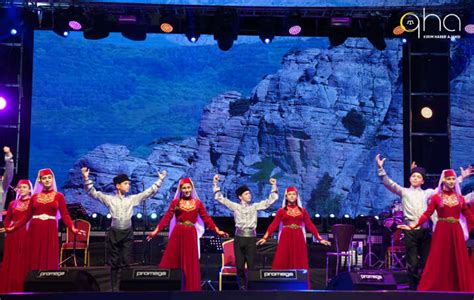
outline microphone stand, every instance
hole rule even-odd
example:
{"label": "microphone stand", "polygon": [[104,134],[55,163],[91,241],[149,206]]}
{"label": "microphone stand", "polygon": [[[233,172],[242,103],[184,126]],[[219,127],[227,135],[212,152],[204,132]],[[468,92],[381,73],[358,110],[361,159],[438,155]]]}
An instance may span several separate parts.
{"label": "microphone stand", "polygon": [[[146,265],[147,261],[146,260],[146,254],[145,247],[147,247],[146,238],[146,234],[148,223],[146,204],[146,201],[143,201],[142,204],[142,208],[144,223],[142,234],[142,265]],[[145,189],[144,180],[143,177],[141,182],[142,186],[142,191],[146,190]]]}

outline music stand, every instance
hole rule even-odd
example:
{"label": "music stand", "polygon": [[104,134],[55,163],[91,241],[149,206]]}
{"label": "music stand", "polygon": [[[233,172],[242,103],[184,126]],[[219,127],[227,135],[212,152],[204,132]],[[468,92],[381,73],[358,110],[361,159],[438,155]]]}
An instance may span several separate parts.
{"label": "music stand", "polygon": [[[222,254],[223,252],[222,240],[219,236],[213,235],[208,235],[200,237],[200,248],[201,254],[206,254],[205,268],[206,272],[208,269],[208,265],[211,254]],[[213,285],[211,279],[202,280],[201,287],[208,286],[212,291],[216,291],[216,289]]]}
{"label": "music stand", "polygon": [[[67,204],[67,208],[70,215],[73,220],[75,227],[77,224],[77,219],[86,219],[88,216],[87,212],[84,208],[80,203],[73,203],[71,204]],[[76,267],[77,267],[76,244],[76,236],[78,235],[74,234],[72,254],[59,263],[59,267],[60,266],[67,261],[71,259],[73,260],[75,268]]]}

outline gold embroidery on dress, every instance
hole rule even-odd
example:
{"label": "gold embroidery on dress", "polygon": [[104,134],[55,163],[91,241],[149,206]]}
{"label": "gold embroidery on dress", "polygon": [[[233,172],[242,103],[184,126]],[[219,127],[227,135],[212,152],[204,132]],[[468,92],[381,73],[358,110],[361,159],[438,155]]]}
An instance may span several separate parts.
{"label": "gold embroidery on dress", "polygon": [[294,216],[292,217],[298,216],[302,214],[300,209],[297,207],[293,208],[287,207],[287,214],[290,216]]}
{"label": "gold embroidery on dress", "polygon": [[193,198],[192,200],[180,200],[179,203],[179,207],[181,210],[188,211],[188,212],[196,209],[196,202]]}
{"label": "gold embroidery on dress", "polygon": [[15,207],[15,210],[20,211],[24,211],[28,209],[29,201],[30,200],[26,200],[24,201],[18,201]]}
{"label": "gold embroidery on dress", "polygon": [[450,195],[442,194],[441,197],[442,197],[442,201],[443,205],[445,205],[451,207],[458,205],[459,203],[457,195],[455,194]]}
{"label": "gold embroidery on dress", "polygon": [[38,203],[45,204],[52,202],[53,202],[56,194],[56,192],[53,192],[49,193],[42,193],[38,194],[37,201]]}

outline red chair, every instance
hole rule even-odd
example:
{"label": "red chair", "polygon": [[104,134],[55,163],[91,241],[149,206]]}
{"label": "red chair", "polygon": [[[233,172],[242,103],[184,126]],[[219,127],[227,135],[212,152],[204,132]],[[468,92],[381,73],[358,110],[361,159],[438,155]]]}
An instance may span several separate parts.
{"label": "red chair", "polygon": [[403,233],[401,229],[397,229],[392,236],[392,245],[387,248],[386,259],[388,269],[406,269],[405,255],[406,249],[405,245],[403,241]]}
{"label": "red chair", "polygon": [[223,277],[227,276],[232,277],[236,282],[235,278],[237,275],[236,271],[237,272],[235,259],[234,246],[234,239],[232,239],[222,243],[223,249],[222,260],[222,264],[221,269],[219,273],[219,291],[223,291],[222,290]]}
{"label": "red chair", "polygon": [[84,266],[90,266],[90,255],[88,247],[89,247],[89,239],[90,235],[91,225],[87,220],[78,219],[74,221],[76,229],[80,230],[80,234],[76,234],[74,241],[74,234],[67,228],[66,241],[61,245],[60,260],[61,261],[60,265],[63,265],[68,259],[72,258],[74,262],[74,266],[77,266],[77,262],[76,258],[73,254],[67,258],[63,262],[63,256],[64,250],[73,250],[80,251],[84,251]]}

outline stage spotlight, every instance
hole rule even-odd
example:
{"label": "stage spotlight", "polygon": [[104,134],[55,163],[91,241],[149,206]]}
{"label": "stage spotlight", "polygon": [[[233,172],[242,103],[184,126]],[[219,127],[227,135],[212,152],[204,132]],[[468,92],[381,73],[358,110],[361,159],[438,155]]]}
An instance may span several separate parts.
{"label": "stage spotlight", "polygon": [[302,31],[302,29],[300,17],[298,13],[293,13],[287,18],[286,25],[287,30],[288,34],[294,36],[299,35]]}
{"label": "stage spotlight", "polygon": [[377,49],[382,51],[386,48],[386,44],[384,38],[385,34],[384,29],[384,24],[382,20],[378,19],[374,19],[369,22],[367,30],[367,38],[370,43]]}
{"label": "stage spotlight", "polygon": [[259,37],[261,41],[265,44],[270,44],[272,41],[274,37],[273,21],[272,20],[267,18],[268,19],[264,19],[260,22],[259,29]]}
{"label": "stage spotlight", "polygon": [[215,17],[214,32],[214,39],[217,40],[219,49],[223,51],[227,51],[233,46],[233,42],[237,39],[238,35],[239,21],[238,16],[234,14],[222,14]]}
{"label": "stage spotlight", "polygon": [[200,24],[196,21],[197,17],[192,14],[192,12],[188,12],[186,19],[186,28],[185,35],[190,42],[195,44],[198,40],[200,36],[200,34],[198,28],[198,24]]}
{"label": "stage spotlight", "polygon": [[85,39],[89,39],[94,40],[102,39],[108,37],[110,33],[109,26],[108,16],[105,14],[99,14],[92,16],[90,19],[89,26],[85,28],[83,34]]}
{"label": "stage spotlight", "polygon": [[142,231],[146,230],[146,226],[145,221],[143,217],[142,213],[137,213],[136,215],[132,217],[132,221],[133,229],[136,231]]}
{"label": "stage spotlight", "polygon": [[64,38],[68,36],[69,34],[69,29],[68,18],[63,14],[65,13],[58,12],[53,15],[53,32],[60,36]]}
{"label": "stage spotlight", "polygon": [[110,213],[109,212],[106,216],[107,219],[111,219],[111,217],[112,217]]}
{"label": "stage spotlight", "polygon": [[317,227],[317,225],[321,225],[322,223],[322,219],[320,214],[318,213],[317,213],[314,215],[313,222]]}
{"label": "stage spotlight", "polygon": [[380,217],[379,216],[375,216],[373,217],[377,220],[380,220]]}
{"label": "stage spotlight", "polygon": [[96,230],[94,231],[102,230],[101,224],[102,222],[102,217],[101,215],[97,213],[93,213],[91,216],[91,230]]}
{"label": "stage spotlight", "polygon": [[18,34],[18,30],[16,28],[12,28],[10,31],[10,33],[13,37],[14,36]]}
{"label": "stage spotlight", "polygon": [[277,216],[276,215],[276,213],[274,212],[270,215],[273,217]]}
{"label": "stage spotlight", "polygon": [[159,221],[158,216],[156,213],[151,213],[148,217],[148,230],[154,230],[156,227]]}
{"label": "stage spotlight", "polygon": [[2,110],[6,108],[7,104],[7,102],[5,98],[0,96],[0,110]]}
{"label": "stage spotlight", "polygon": [[79,21],[73,20],[72,20],[68,22],[69,27],[74,30],[77,31],[81,30],[82,29],[82,25]]}
{"label": "stage spotlight", "polygon": [[124,28],[121,33],[125,38],[135,41],[143,41],[145,40],[147,35],[145,27],[140,25],[129,25]]}
{"label": "stage spotlight", "polygon": [[403,38],[402,41],[403,44],[406,44],[407,43],[407,39],[405,38]]}
{"label": "stage spotlight", "polygon": [[338,223],[340,220],[337,219],[335,214],[333,214],[331,213],[328,217],[327,222],[329,226],[330,224],[330,226]]}
{"label": "stage spotlight", "polygon": [[351,218],[350,217],[348,214],[344,214],[344,218],[347,219]]}
{"label": "stage spotlight", "polygon": [[349,17],[331,17],[330,22],[331,29],[332,28],[351,28],[352,26],[352,19]]}
{"label": "stage spotlight", "polygon": [[346,40],[348,36],[347,33],[342,32],[339,30],[332,32],[328,36],[331,47],[336,47],[343,44]]}
{"label": "stage spotlight", "polygon": [[423,118],[428,119],[429,119],[433,116],[433,112],[431,108],[429,107],[423,107],[421,110],[421,114]]}
{"label": "stage spotlight", "polygon": [[171,15],[165,15],[167,16],[162,16],[160,20],[160,30],[165,33],[171,33],[175,30],[176,24],[175,20],[174,19]]}

